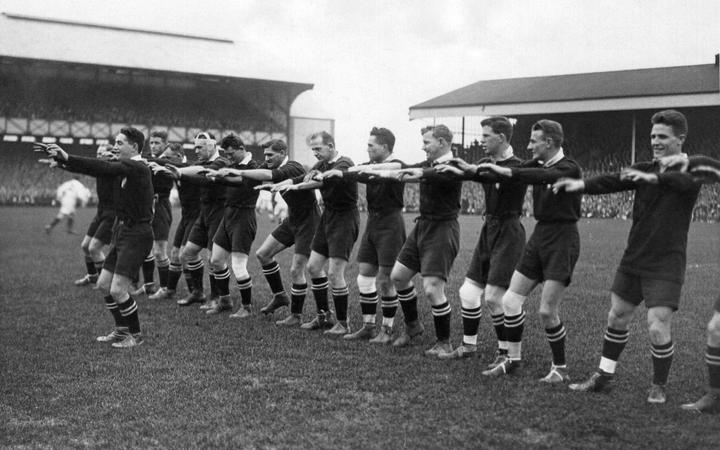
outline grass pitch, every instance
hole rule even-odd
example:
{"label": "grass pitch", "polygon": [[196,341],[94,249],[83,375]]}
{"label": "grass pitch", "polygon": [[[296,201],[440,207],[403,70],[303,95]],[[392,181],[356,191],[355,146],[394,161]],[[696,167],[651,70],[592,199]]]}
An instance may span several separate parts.
{"label": "grass pitch", "polygon": [[[717,224],[692,224],[688,249],[688,267],[681,308],[674,321],[676,350],[666,405],[649,405],[644,401],[652,372],[643,307],[632,325],[630,341],[622,357],[616,386],[610,394],[572,393],[564,386],[544,386],[536,381],[548,371],[550,352],[537,316],[538,292],[530,298],[523,351],[526,364],[519,374],[503,379],[486,379],[479,374],[494,351],[494,335],[487,312],[480,323],[481,358],[448,362],[426,359],[421,352],[435,341],[429,304],[421,294],[419,310],[427,332],[414,347],[400,349],[329,340],[318,333],[276,328],[273,323],[258,316],[245,321],[205,316],[196,307],[180,308],[171,302],[138,301],[146,344],[133,350],[116,350],[93,339],[111,330],[111,320],[97,291],[71,285],[85,270],[77,236],[65,235],[62,224],[48,237],[42,229],[57,211],[47,208],[1,208],[0,213],[0,416],[0,446],[10,448],[66,448],[71,447],[124,448],[548,448],[716,448],[720,439],[720,417],[689,414],[679,409],[679,404],[698,399],[708,382],[703,358],[706,326],[719,287],[720,237]],[[568,331],[568,359],[573,379],[585,378],[597,366],[609,301],[608,290],[627,237],[630,222],[584,219],[580,224],[582,248],[574,279],[565,299],[562,315]],[[458,291],[480,230],[480,217],[461,217],[462,245],[447,291],[453,310],[453,344],[458,345],[462,334]],[[269,290],[254,257],[250,262],[256,311],[269,299]],[[349,265],[351,321],[356,328],[361,322],[355,282],[357,264]],[[275,225],[260,217],[256,247]],[[94,211],[81,210],[77,227],[84,231]],[[289,253],[279,257],[287,288]],[[310,294],[305,305],[306,320],[312,316],[314,303]],[[525,221],[529,235],[533,221]],[[408,228],[415,215],[407,215]]]}

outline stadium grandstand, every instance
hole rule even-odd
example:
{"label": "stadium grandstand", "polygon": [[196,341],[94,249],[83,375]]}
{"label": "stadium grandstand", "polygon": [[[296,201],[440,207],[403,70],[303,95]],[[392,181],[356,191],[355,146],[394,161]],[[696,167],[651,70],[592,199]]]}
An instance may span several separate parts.
{"label": "stadium grandstand", "polygon": [[[158,129],[167,131],[171,142],[182,142],[189,154],[192,150],[192,139],[200,131],[211,131],[218,139],[230,133],[237,133],[259,159],[262,153],[259,146],[271,139],[288,139],[291,151],[305,147],[305,141],[294,143],[293,127],[306,128],[308,122],[332,130],[332,122],[325,119],[301,119],[297,125],[289,112],[298,95],[314,87],[311,83],[286,80],[298,78],[278,58],[234,41],[217,37],[126,28],[2,12],[0,19],[0,140],[3,156],[0,190],[0,204],[48,204],[54,196],[55,187],[69,176],[61,171],[38,169],[32,150],[32,142],[59,143],[74,154],[94,154],[97,145],[110,142],[122,127],[131,125],[146,133]],[[82,176],[82,182],[92,188],[94,180]]]}
{"label": "stadium grandstand", "polygon": [[[516,130],[511,143],[519,157],[530,157],[526,150],[531,124],[542,118],[555,120],[563,124],[565,135],[564,149],[569,156],[579,162],[586,175],[619,170],[635,162],[652,158],[648,134],[651,114],[662,109],[673,108],[685,113],[689,122],[689,134],[683,149],[690,154],[701,154],[720,157],[720,73],[720,55],[716,55],[712,64],[536,77],[480,81],[410,107],[410,119],[449,125],[455,134],[454,145],[455,155],[472,162],[483,157],[479,142],[482,131],[481,119],[494,115],[505,115],[515,122]],[[583,213],[586,217],[629,218],[632,206],[632,193],[618,193],[604,196],[583,196]],[[716,185],[704,186],[694,214],[694,220],[720,221],[720,190]],[[477,183],[464,183],[463,212],[480,214],[484,211],[483,196]],[[525,210],[529,215],[531,198],[528,194]],[[406,197],[417,197],[416,193],[406,191]]]}

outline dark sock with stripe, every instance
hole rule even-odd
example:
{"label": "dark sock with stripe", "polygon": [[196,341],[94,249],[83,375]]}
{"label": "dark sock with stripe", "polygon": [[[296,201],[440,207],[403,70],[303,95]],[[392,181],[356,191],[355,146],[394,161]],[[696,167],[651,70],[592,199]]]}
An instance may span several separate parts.
{"label": "dark sock with stripe", "polygon": [[85,257],[85,263],[88,276],[89,275],[97,275],[97,270],[94,261],[88,256]]}
{"label": "dark sock with stripe", "polygon": [[164,258],[156,261],[158,275],[159,287],[167,287],[168,283],[168,278],[169,268],[170,262],[168,258]]}
{"label": "dark sock with stripe", "polygon": [[417,294],[414,287],[412,286],[406,289],[398,290],[397,289],[398,299],[404,315],[404,319],[407,324],[418,320],[417,299]]}
{"label": "dark sock with stripe", "polygon": [[178,264],[171,263],[168,269],[167,289],[171,291],[176,291],[179,280],[182,274],[182,265]]}
{"label": "dark sock with stripe", "polygon": [[229,289],[230,271],[228,267],[224,268],[211,273],[211,279],[214,279],[217,292],[219,296],[229,296]]}
{"label": "dark sock with stripe", "polygon": [[477,336],[479,328],[480,321],[482,316],[482,308],[483,307],[479,306],[475,308],[468,308],[462,307],[461,311],[463,327],[463,334],[466,336]]}
{"label": "dark sock with stripe", "polygon": [[273,295],[277,295],[285,292],[284,289],[279,265],[276,261],[272,261],[272,262],[266,265],[262,266],[262,271],[270,287],[271,291]]}
{"label": "dark sock with stripe", "polygon": [[708,345],[706,349],[705,359],[708,368],[709,376],[709,385],[711,389],[720,390],[720,347],[715,347]]}
{"label": "dark sock with stripe", "polygon": [[562,322],[554,327],[545,329],[547,339],[552,351],[553,359],[553,364],[556,366],[565,366],[566,364],[565,350],[566,334],[566,330]]}
{"label": "dark sock with stripe", "polygon": [[376,291],[369,293],[359,293],[359,299],[361,310],[361,314],[364,316],[368,316],[372,315],[373,317],[376,315],[378,300],[378,295]]}
{"label": "dark sock with stripe", "polygon": [[[202,259],[199,259],[195,261],[188,262],[186,266],[187,268],[187,272],[190,276],[190,279],[188,281],[188,288],[192,291],[203,291],[204,267],[204,263]],[[192,283],[192,289],[190,284]]]}
{"label": "dark sock with stripe", "polygon": [[382,296],[381,303],[382,314],[383,318],[394,318],[396,314],[398,305],[399,303],[397,294],[394,296]]}
{"label": "dark sock with stripe", "polygon": [[507,353],[507,340],[505,326],[505,317],[503,312],[499,314],[492,314],[491,318],[493,325],[497,338],[499,350],[504,353]]}
{"label": "dark sock with stripe", "polygon": [[302,312],[307,291],[307,283],[297,284],[293,283],[291,291],[291,305],[290,309],[292,314],[301,314]]}
{"label": "dark sock with stripe", "polygon": [[659,345],[651,344],[651,350],[653,365],[653,384],[666,385],[672,362],[674,351],[674,346],[672,341],[668,342],[668,343]]}
{"label": "dark sock with stripe", "polygon": [[95,261],[93,262],[95,267],[95,270],[98,275],[100,274],[103,268],[104,263],[104,259],[100,259],[102,260]]}
{"label": "dark sock with stripe", "polygon": [[613,361],[618,361],[620,356],[626,345],[629,339],[629,330],[619,330],[607,327],[603,341],[602,356]]}
{"label": "dark sock with stripe", "polygon": [[311,278],[311,288],[316,304],[317,312],[327,312],[329,309],[327,294],[329,284],[327,277],[321,277],[317,278]]}
{"label": "dark sock with stripe", "polygon": [[333,300],[336,312],[337,320],[343,322],[347,321],[347,312],[348,298],[349,292],[347,286],[343,286],[345,287],[332,288],[332,292]]}
{"label": "dark sock with stripe", "polygon": [[144,282],[145,284],[154,283],[155,260],[155,256],[150,256],[145,259],[142,265],[142,270]]}
{"label": "dark sock with stripe", "polygon": [[449,304],[447,301],[439,305],[432,305],[432,311],[437,341],[447,341],[450,337],[450,329],[451,309]]}
{"label": "dark sock with stripe", "polygon": [[508,357],[512,360],[521,360],[521,349],[522,337],[524,329],[525,313],[523,310],[520,314],[514,315],[505,315],[505,333],[508,343]]}
{"label": "dark sock with stripe", "polygon": [[118,308],[131,334],[136,334],[140,332],[140,328],[137,304],[131,296],[125,302],[118,304]]}
{"label": "dark sock with stripe", "polygon": [[243,306],[247,306],[251,305],[252,301],[252,281],[251,276],[242,280],[237,281],[238,286],[241,297],[241,302]]}
{"label": "dark sock with stripe", "polygon": [[120,327],[126,327],[125,321],[118,308],[118,306],[112,296],[108,295],[104,297],[106,307],[112,315],[114,320],[115,326],[119,328]]}
{"label": "dark sock with stripe", "polygon": [[211,298],[216,298],[220,295],[218,289],[217,280],[214,272],[211,268],[208,272],[210,273],[209,274],[210,294]]}

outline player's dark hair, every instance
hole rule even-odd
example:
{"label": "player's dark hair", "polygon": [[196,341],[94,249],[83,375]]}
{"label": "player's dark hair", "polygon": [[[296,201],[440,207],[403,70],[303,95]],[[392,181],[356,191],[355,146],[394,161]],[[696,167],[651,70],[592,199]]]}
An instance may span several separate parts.
{"label": "player's dark hair", "polygon": [[319,131],[321,132],[316,132],[310,135],[308,139],[308,142],[315,138],[320,137],[322,138],[322,144],[330,146],[331,144],[334,148],[335,142],[333,136],[329,133],[325,131]]}
{"label": "player's dark hair", "polygon": [[443,138],[450,146],[452,144],[453,134],[446,125],[439,124],[441,125],[428,126],[422,128],[421,132],[422,136],[428,132],[432,132],[432,136],[437,139]]}
{"label": "player's dark hair", "polygon": [[683,114],[676,110],[671,109],[661,111],[654,114],[651,119],[651,124],[663,124],[671,127],[675,136],[685,135],[686,136],[688,132],[688,126],[686,117]]}
{"label": "player's dark hair", "polygon": [[385,128],[381,128],[373,127],[371,131],[370,130],[370,135],[376,137],[376,142],[382,145],[386,145],[389,151],[393,152],[395,141],[395,137],[393,133],[389,129]]}
{"label": "player's dark hair", "polygon": [[555,121],[550,120],[546,119],[538,120],[531,128],[532,131],[541,130],[546,138],[552,139],[556,146],[559,147],[561,146],[564,140],[564,133],[561,124]]}
{"label": "player's dark hair", "polygon": [[261,148],[265,149],[269,148],[275,152],[287,152],[288,148],[287,144],[282,140],[278,139],[274,139],[262,144]]}
{"label": "player's dark hair", "polygon": [[145,136],[141,131],[133,127],[123,127],[120,131],[121,134],[125,135],[130,142],[136,144],[138,148],[137,151],[140,154],[142,151],[144,146]]}
{"label": "player's dark hair", "polygon": [[242,140],[238,136],[234,134],[229,134],[223,138],[219,146],[225,150],[227,150],[230,148],[237,150],[244,149],[244,144]]}
{"label": "player's dark hair", "polygon": [[163,142],[167,142],[168,138],[168,132],[163,130],[156,130],[151,132],[150,137],[155,137],[160,138]]}
{"label": "player's dark hair", "polygon": [[495,134],[503,134],[508,142],[511,140],[513,133],[513,125],[506,117],[502,116],[494,116],[485,119],[481,121],[481,127],[489,126]]}

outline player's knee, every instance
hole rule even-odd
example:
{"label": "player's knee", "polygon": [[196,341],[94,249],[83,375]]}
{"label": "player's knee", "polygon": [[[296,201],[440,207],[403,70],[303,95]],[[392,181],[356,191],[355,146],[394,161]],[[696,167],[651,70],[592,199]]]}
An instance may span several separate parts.
{"label": "player's knee", "polygon": [[515,316],[521,314],[526,297],[512,291],[508,289],[502,298],[502,304],[505,315]]}
{"label": "player's knee", "polygon": [[370,277],[359,274],[356,279],[359,292],[362,293],[371,293],[376,291],[376,277]]}
{"label": "player's knee", "polygon": [[329,281],[331,286],[336,287],[346,286],[346,283],[343,271],[329,271],[328,276]]}
{"label": "player's knee", "polygon": [[290,270],[290,276],[294,283],[298,283],[300,279],[301,280],[304,280],[305,278],[304,274],[305,270],[305,268],[299,264],[292,264]]}
{"label": "player's knee", "polygon": [[213,271],[219,271],[223,270],[228,267],[227,266],[227,262],[225,258],[218,257],[214,256],[212,256],[210,260],[210,269]]}
{"label": "player's knee", "polygon": [[708,336],[712,337],[715,340],[720,340],[720,314],[715,314],[712,319],[708,323],[707,328]]}
{"label": "player's knee", "polygon": [[483,291],[481,287],[473,283],[467,281],[462,284],[459,290],[459,294],[463,308],[473,309],[480,307],[482,302]]}
{"label": "player's knee", "polygon": [[438,299],[444,295],[444,290],[445,282],[441,279],[437,277],[424,277],[423,280],[423,288],[427,295],[433,299]]}
{"label": "player's knee", "polygon": [[378,291],[384,296],[389,296],[393,292],[394,286],[391,279],[390,280],[389,274],[384,274],[380,272],[377,276],[375,281]]}
{"label": "player's knee", "polygon": [[671,338],[670,326],[670,322],[657,317],[648,317],[648,330],[650,339],[652,343],[657,344],[663,344],[669,342]]}
{"label": "player's knee", "polygon": [[558,321],[559,317],[558,312],[555,307],[554,309],[548,305],[540,305],[538,310],[538,314],[540,318],[547,328],[548,324],[553,324]]}

